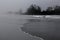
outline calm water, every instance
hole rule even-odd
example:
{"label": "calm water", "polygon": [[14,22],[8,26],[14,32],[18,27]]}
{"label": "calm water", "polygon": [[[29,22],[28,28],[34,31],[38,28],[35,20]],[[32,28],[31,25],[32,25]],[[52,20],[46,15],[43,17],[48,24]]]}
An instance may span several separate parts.
{"label": "calm water", "polygon": [[3,14],[5,15],[0,15],[0,40],[40,40],[40,38],[38,38],[31,36],[28,34],[27,34],[22,31],[21,31],[20,27],[22,27],[25,22],[26,24],[27,20],[27,19],[31,18],[31,16],[27,16],[19,15],[13,15],[9,14],[7,15]]}
{"label": "calm water", "polygon": [[21,27],[22,31],[23,31],[32,35],[35,36],[43,38],[45,40],[60,40],[60,16],[54,15],[56,16],[51,16],[51,14],[49,18],[49,16],[42,17],[41,19],[41,17],[37,17],[38,18],[37,20],[36,17],[33,18],[36,18],[34,19],[28,19],[28,23],[25,23],[23,27]]}

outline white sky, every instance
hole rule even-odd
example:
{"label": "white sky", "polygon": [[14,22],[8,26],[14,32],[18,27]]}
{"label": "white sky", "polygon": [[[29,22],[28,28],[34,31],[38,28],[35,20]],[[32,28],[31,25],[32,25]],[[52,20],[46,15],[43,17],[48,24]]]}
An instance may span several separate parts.
{"label": "white sky", "polygon": [[41,7],[43,8],[41,9],[46,9],[46,7],[51,6],[60,5],[60,0],[0,0],[0,13],[2,13],[10,11],[17,11],[21,9],[25,11],[27,7],[28,8],[31,4],[35,4],[40,6]]}

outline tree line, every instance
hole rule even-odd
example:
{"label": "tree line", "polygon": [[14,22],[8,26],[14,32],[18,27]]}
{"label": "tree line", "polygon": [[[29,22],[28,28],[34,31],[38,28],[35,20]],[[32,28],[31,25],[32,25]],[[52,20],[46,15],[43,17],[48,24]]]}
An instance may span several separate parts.
{"label": "tree line", "polygon": [[41,7],[37,6],[32,4],[27,10],[24,14],[27,15],[60,15],[60,6],[50,7],[49,7],[45,10],[41,11]]}

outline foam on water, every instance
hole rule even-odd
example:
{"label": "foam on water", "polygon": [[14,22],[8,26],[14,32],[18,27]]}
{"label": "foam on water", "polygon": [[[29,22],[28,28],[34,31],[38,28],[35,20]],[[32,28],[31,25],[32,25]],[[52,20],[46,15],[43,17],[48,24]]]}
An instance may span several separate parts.
{"label": "foam on water", "polygon": [[32,17],[41,18],[47,18],[56,19],[60,19],[60,16],[54,15],[56,16],[51,15],[53,16],[49,15],[45,15],[47,16],[34,16]]}

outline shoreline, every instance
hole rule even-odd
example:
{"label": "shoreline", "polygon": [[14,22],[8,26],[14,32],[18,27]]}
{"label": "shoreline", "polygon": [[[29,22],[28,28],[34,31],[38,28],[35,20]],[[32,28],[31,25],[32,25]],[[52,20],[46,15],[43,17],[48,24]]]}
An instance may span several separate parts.
{"label": "shoreline", "polygon": [[32,35],[23,31],[24,33],[29,35],[30,36],[35,38],[39,38],[41,40],[45,40],[43,38],[35,36]]}
{"label": "shoreline", "polygon": [[60,16],[56,15],[57,16],[53,15],[40,15],[42,16],[38,15],[33,15],[33,17],[40,18],[51,18],[56,19],[60,19]]}
{"label": "shoreline", "polygon": [[[21,29],[23,32],[29,34],[33,36],[40,37],[43,39],[48,38],[48,39],[52,37],[54,37],[52,36],[56,35],[54,34],[58,35],[60,34],[57,34],[57,32],[58,31],[60,30],[56,30],[54,29],[58,28],[59,29],[60,23],[60,19],[51,19],[50,21],[50,19],[46,21],[47,20],[42,20],[38,19],[34,20],[36,19],[32,19],[30,20],[29,18],[28,23],[25,23]],[[56,31],[56,32],[56,33],[54,32]],[[58,27],[58,25],[59,25],[59,26]],[[47,36],[48,36],[48,37],[47,38]],[[55,36],[55,37],[56,37],[56,36]]]}

